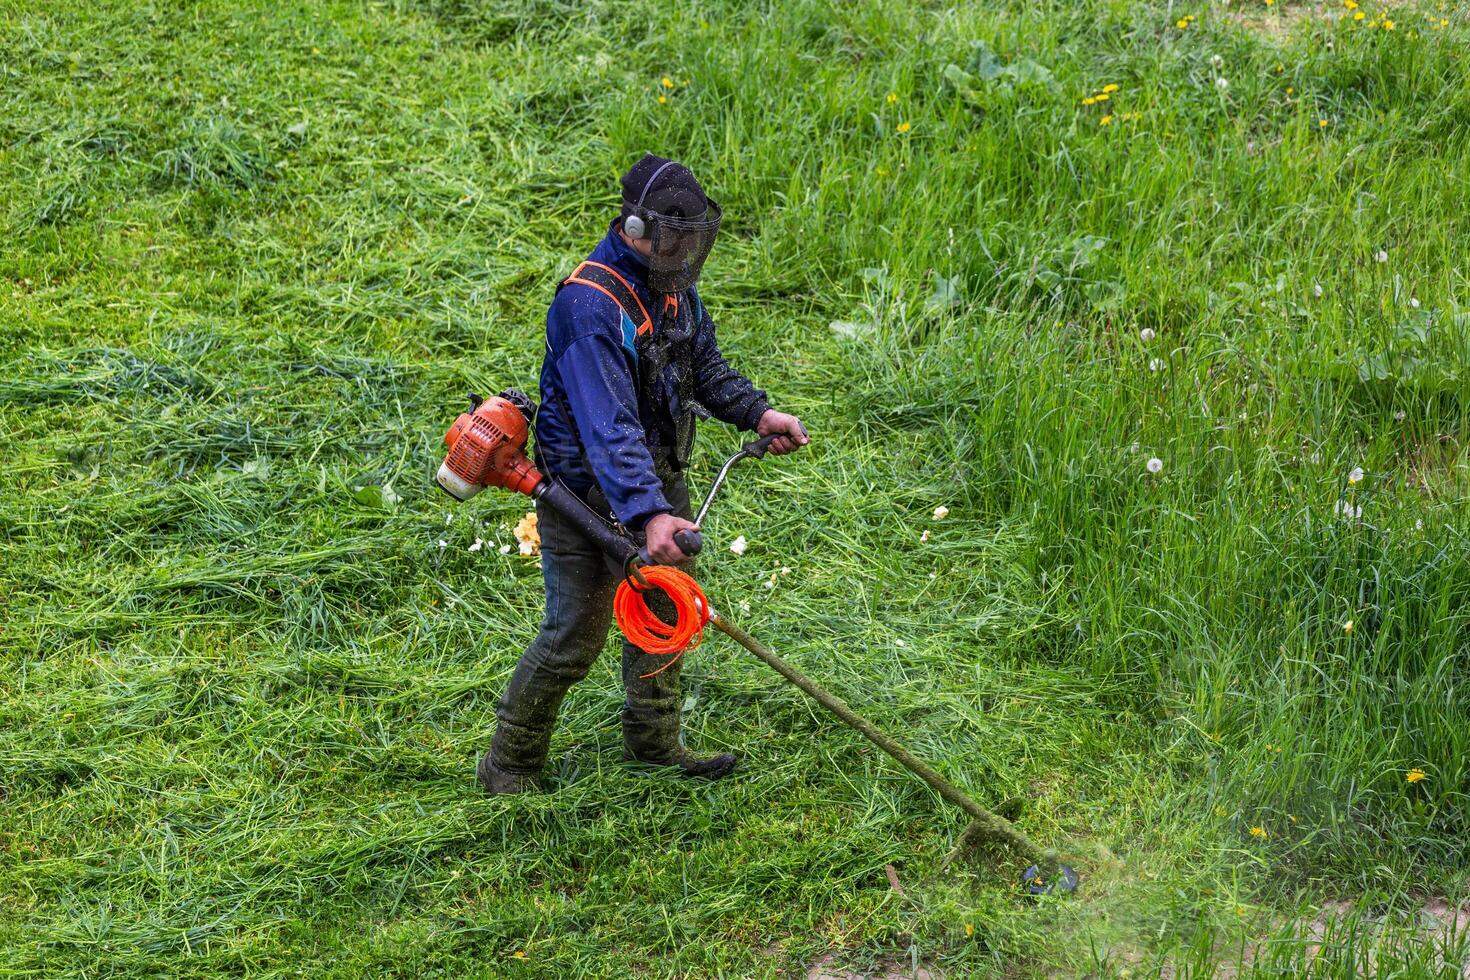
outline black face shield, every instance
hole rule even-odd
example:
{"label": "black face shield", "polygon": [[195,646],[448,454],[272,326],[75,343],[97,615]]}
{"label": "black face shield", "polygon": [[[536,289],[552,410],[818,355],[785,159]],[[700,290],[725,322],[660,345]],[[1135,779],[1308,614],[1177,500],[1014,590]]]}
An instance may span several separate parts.
{"label": "black face shield", "polygon": [[677,162],[647,153],[622,179],[624,231],[632,238],[650,242],[648,286],[651,290],[662,293],[674,293],[688,289],[695,283],[714,243],[722,218],[722,211],[718,204],[708,198],[690,170]]}
{"label": "black face shield", "polygon": [[694,220],[649,212],[646,220],[651,244],[648,281],[649,288],[660,293],[675,293],[688,289],[697,281],[703,265],[713,246],[722,220],[722,212],[716,201],[708,200],[708,209],[700,219]]}

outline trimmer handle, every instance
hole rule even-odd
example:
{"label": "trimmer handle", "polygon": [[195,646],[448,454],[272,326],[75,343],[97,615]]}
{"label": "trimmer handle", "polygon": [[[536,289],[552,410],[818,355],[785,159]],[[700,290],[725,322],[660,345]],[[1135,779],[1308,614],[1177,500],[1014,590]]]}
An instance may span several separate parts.
{"label": "trimmer handle", "polygon": [[697,555],[702,549],[703,542],[701,532],[690,529],[682,529],[674,534],[674,541],[681,551],[690,557]]}
{"label": "trimmer handle", "polygon": [[759,460],[764,457],[775,440],[785,433],[775,433],[745,444],[742,448],[742,454]]}
{"label": "trimmer handle", "polygon": [[[697,555],[702,549],[703,543],[701,533],[690,529],[682,529],[674,534],[674,542],[684,554],[691,558]],[[659,564],[653,560],[646,547],[638,550],[638,558],[645,565]]]}

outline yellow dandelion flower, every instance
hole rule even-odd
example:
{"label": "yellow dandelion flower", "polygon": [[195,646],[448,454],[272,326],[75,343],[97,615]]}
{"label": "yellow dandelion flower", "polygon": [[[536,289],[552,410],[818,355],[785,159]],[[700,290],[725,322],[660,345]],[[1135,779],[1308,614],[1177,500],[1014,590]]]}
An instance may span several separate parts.
{"label": "yellow dandelion flower", "polygon": [[1345,634],[1351,634],[1353,630],[1354,624],[1353,620],[1348,620],[1343,624],[1342,628]]}
{"label": "yellow dandelion flower", "polygon": [[888,168],[884,166],[880,166],[875,169],[876,174],[881,177],[886,177],[890,175],[890,172]]}
{"label": "yellow dandelion flower", "polygon": [[1319,118],[1319,128],[1323,128],[1325,129],[1328,125],[1328,120],[1325,118]]}
{"label": "yellow dandelion flower", "polygon": [[1100,120],[1100,125],[1107,126],[1111,124],[1113,120],[1114,116],[1110,114],[1103,116]]}
{"label": "yellow dandelion flower", "polygon": [[966,922],[964,926],[964,932],[967,937],[973,936],[975,930],[972,923]]}
{"label": "yellow dandelion flower", "polygon": [[1270,7],[1274,5],[1274,0],[1264,0],[1266,7]]}
{"label": "yellow dandelion flower", "polygon": [[661,80],[661,85],[666,89],[672,89],[675,87],[674,83],[670,77],[665,76]]}
{"label": "yellow dandelion flower", "polygon": [[1095,104],[1098,100],[1094,97],[1090,96],[1083,98],[1081,104],[1085,106],[1089,106]]}
{"label": "yellow dandelion flower", "polygon": [[1104,95],[1118,91],[1120,87],[1118,84],[1109,84],[1104,86],[1101,91]]}
{"label": "yellow dandelion flower", "polygon": [[1105,91],[1096,95],[1096,101],[1101,102],[1110,100],[1110,93]]}
{"label": "yellow dandelion flower", "polygon": [[667,96],[660,94],[657,98],[657,102],[662,105],[667,103]]}
{"label": "yellow dandelion flower", "polygon": [[1289,96],[1294,94],[1294,88],[1289,86],[1286,90],[1286,94]]}
{"label": "yellow dandelion flower", "polygon": [[1189,24],[1189,19],[1181,19],[1176,22],[1176,27],[1181,30],[1187,28]]}
{"label": "yellow dandelion flower", "polygon": [[1250,836],[1260,839],[1266,839],[1269,835],[1263,826],[1254,826],[1250,828]]}
{"label": "yellow dandelion flower", "polygon": [[911,125],[907,120],[898,124],[897,131],[901,134],[909,132],[911,128]]}
{"label": "yellow dandelion flower", "polygon": [[886,103],[891,105],[896,103],[898,99],[896,92],[890,92],[886,97]]}
{"label": "yellow dandelion flower", "polygon": [[1343,6],[1349,10],[1356,10],[1359,5],[1355,0],[1344,0]]}
{"label": "yellow dandelion flower", "polygon": [[1382,26],[1384,30],[1392,31],[1395,26],[1395,22],[1390,19],[1384,19]]}
{"label": "yellow dandelion flower", "polygon": [[1448,26],[1449,20],[1442,18],[1439,22],[1439,28],[1443,28]]}
{"label": "yellow dandelion flower", "polygon": [[518,950],[512,954],[513,958],[520,959],[525,959],[527,955],[523,950]]}
{"label": "yellow dandelion flower", "polygon": [[1406,781],[1411,784],[1420,782],[1424,779],[1426,774],[1422,768],[1417,767],[1410,770],[1406,775]]}
{"label": "yellow dandelion flower", "polygon": [[1353,19],[1356,23],[1364,20],[1366,15],[1363,11],[1359,10],[1353,15]]}

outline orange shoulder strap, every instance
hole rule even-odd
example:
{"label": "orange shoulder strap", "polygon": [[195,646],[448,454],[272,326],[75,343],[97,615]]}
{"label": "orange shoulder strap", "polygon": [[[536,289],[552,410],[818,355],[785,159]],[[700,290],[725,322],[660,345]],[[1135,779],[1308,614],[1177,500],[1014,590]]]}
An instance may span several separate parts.
{"label": "orange shoulder strap", "polygon": [[652,331],[653,323],[646,308],[631,285],[618,272],[606,265],[590,261],[583,261],[563,283],[568,284],[581,284],[598,290],[612,299],[635,324],[636,332],[640,336]]}

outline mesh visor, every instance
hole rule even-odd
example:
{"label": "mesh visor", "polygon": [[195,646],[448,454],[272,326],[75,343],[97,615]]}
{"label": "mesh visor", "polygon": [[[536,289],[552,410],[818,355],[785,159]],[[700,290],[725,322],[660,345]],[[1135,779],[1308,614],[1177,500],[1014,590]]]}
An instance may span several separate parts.
{"label": "mesh visor", "polygon": [[653,290],[664,294],[684,291],[694,284],[713,245],[722,219],[722,211],[716,201],[708,200],[708,209],[702,218],[692,219],[655,214],[651,216],[651,227],[648,286]]}

